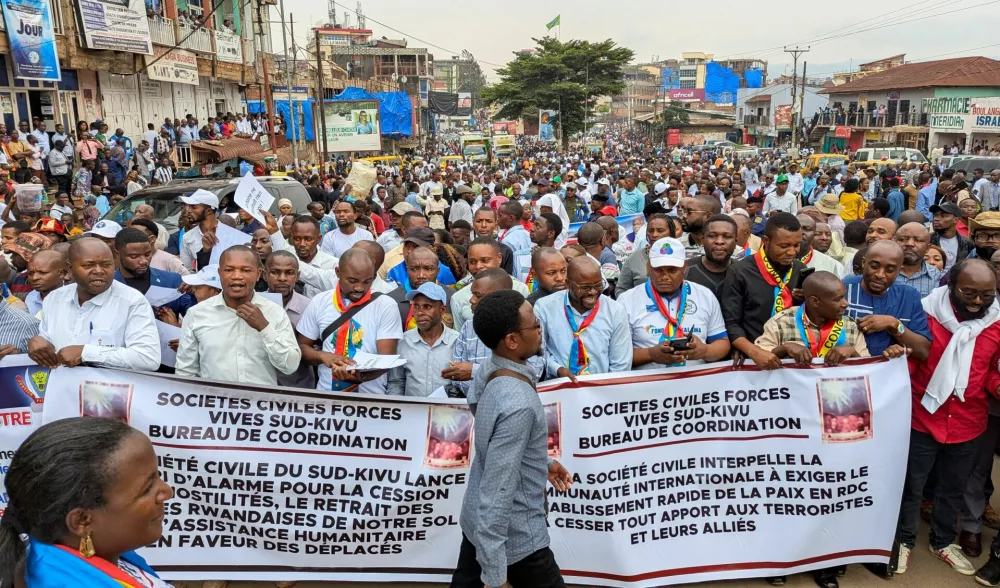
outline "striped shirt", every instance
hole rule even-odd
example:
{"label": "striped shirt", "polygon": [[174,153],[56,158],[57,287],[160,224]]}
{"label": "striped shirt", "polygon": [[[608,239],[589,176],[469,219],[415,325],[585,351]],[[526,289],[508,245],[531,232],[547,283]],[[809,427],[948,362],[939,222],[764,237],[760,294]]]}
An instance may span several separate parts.
{"label": "striped shirt", "polygon": [[[492,356],[492,351],[482,343],[474,331],[473,322],[470,317],[461,327],[452,349],[452,363],[472,363],[472,377],[475,378],[477,372],[482,364],[487,364]],[[540,354],[530,358],[527,362],[534,372],[536,379],[540,379],[543,373],[545,365],[544,356],[544,343]],[[464,395],[468,395],[472,381],[451,381],[452,385],[461,391]]]}
{"label": "striped shirt", "polygon": [[904,272],[900,271],[897,278],[898,282],[915,288],[920,294],[921,299],[927,296],[940,285],[940,281],[945,272],[924,262],[920,270],[912,276],[906,276]]}
{"label": "striped shirt", "polygon": [[39,322],[33,317],[25,312],[12,307],[5,298],[0,297],[0,347],[10,345],[15,347],[22,353],[27,353],[27,346],[30,339],[38,335]]}

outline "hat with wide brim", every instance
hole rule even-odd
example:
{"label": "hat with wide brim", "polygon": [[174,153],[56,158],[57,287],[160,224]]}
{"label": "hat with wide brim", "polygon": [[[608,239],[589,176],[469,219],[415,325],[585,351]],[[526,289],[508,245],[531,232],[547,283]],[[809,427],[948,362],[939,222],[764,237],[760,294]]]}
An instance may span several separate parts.
{"label": "hat with wide brim", "polygon": [[969,220],[969,234],[973,233],[980,229],[1000,230],[1000,212],[990,211],[984,212]]}
{"label": "hat with wide brim", "polygon": [[828,193],[813,205],[816,209],[825,214],[839,214],[845,209],[839,202],[839,198],[836,194]]}

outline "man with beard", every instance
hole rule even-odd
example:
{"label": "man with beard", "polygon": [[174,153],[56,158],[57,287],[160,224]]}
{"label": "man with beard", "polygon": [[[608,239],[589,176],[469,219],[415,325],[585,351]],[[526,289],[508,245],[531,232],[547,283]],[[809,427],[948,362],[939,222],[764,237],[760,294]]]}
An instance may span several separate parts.
{"label": "man with beard", "polygon": [[[264,277],[267,287],[266,292],[282,295],[282,305],[293,329],[297,327],[299,319],[311,300],[294,290],[295,285],[298,280],[299,261],[295,255],[288,251],[277,251],[269,255],[264,262]],[[309,365],[301,361],[298,367],[292,374],[277,373],[277,379],[278,385],[310,389],[315,389],[316,381],[314,369]]]}
{"label": "man with beard", "polygon": [[562,230],[562,220],[555,214],[550,212],[539,215],[529,233],[532,244],[531,249],[517,251],[514,256],[515,262],[515,278],[528,286],[529,292],[533,292],[536,286],[534,274],[532,270],[532,252],[540,247],[554,248],[556,239]]}
{"label": "man with beard", "polygon": [[679,240],[684,244],[686,254],[689,259],[703,254],[702,241],[706,221],[711,217],[721,213],[721,206],[716,199],[709,197],[686,197],[681,200],[677,207],[678,217],[685,233]]}
{"label": "man with beard", "polygon": [[[114,277],[116,281],[123,283],[145,295],[149,295],[151,288],[175,290],[182,286],[182,275],[175,273],[151,268],[150,263],[153,253],[153,248],[146,233],[138,228],[128,228],[119,231],[115,238],[115,249],[118,260],[118,268]],[[178,317],[182,316],[198,302],[189,294],[185,294],[176,299],[161,305],[162,308],[168,308]]]}
{"label": "man with beard", "polygon": [[215,232],[218,222],[216,215],[216,210],[219,205],[219,200],[216,195],[206,190],[199,189],[190,195],[181,197],[181,201],[184,205],[184,215],[192,227],[184,233],[181,240],[180,251],[180,257],[184,266],[192,270],[196,271],[209,264],[213,247],[218,241]]}
{"label": "man with beard", "polygon": [[874,356],[880,355],[891,345],[898,343],[911,350],[912,357],[918,361],[923,361],[930,347],[930,335],[924,310],[921,306],[919,291],[896,281],[904,260],[902,248],[895,241],[877,241],[865,251],[862,266],[862,274],[848,277],[844,279],[849,304],[846,314],[857,322],[865,336],[870,353]]}
{"label": "man with beard", "polygon": [[387,252],[401,244],[403,237],[402,220],[406,214],[414,210],[412,206],[405,202],[397,202],[389,211],[390,228],[382,233],[377,240],[378,244]]}
{"label": "man with beard", "polygon": [[[493,268],[502,268],[502,244],[497,242],[493,237],[479,236],[469,244],[467,249],[468,271],[474,277],[482,271]],[[460,332],[464,323],[472,317],[471,304],[472,293],[467,285],[455,293],[452,297],[450,304],[455,329]],[[528,288],[522,281],[514,280],[512,288],[524,296],[529,294]]]}
{"label": "man with beard", "polygon": [[[408,302],[415,327],[409,330],[404,324],[404,332],[396,353],[406,360],[406,364],[390,370],[386,394],[391,395],[402,395],[414,397],[428,397],[449,382],[440,373],[449,366],[458,333],[444,325],[443,318],[447,311],[447,294],[441,286],[429,281],[406,293],[404,302]],[[418,254],[419,248],[411,256]]]}
{"label": "man with beard", "polygon": [[565,290],[568,265],[565,259],[559,251],[550,247],[539,247],[532,253],[532,270],[536,285],[533,291],[527,298],[528,302],[534,306],[537,301],[551,294]]}
{"label": "man with beard", "polygon": [[[649,369],[665,366],[692,365],[721,360],[729,355],[730,345],[717,298],[712,290],[685,278],[686,257],[680,241],[667,236],[650,245],[646,283],[627,292],[617,300],[627,311],[631,336],[633,368]],[[735,226],[726,225],[723,230],[728,233],[730,252],[735,241]],[[680,349],[673,347],[686,339],[686,344]]]}
{"label": "man with beard", "polygon": [[66,284],[70,279],[69,269],[64,255],[57,251],[50,249],[36,252],[28,264],[28,283],[32,289],[24,299],[29,313],[36,318],[40,318],[42,308],[44,300],[50,293]]}
{"label": "man with beard", "polygon": [[795,216],[788,213],[778,212],[768,219],[760,249],[754,255],[745,257],[732,265],[723,287],[722,310],[728,334],[733,348],[734,365],[741,365],[746,357],[765,369],[776,369],[781,362],[775,355],[752,344],[762,335],[764,325],[772,316],[795,305],[797,297],[801,301],[800,293],[795,288],[800,273],[805,267],[798,258],[802,243],[801,226]]}
{"label": "man with beard", "polygon": [[356,362],[351,358],[359,351],[383,355],[394,355],[402,330],[396,303],[390,297],[370,292],[375,276],[374,264],[370,255],[364,250],[351,248],[339,259],[337,271],[339,279],[335,288],[314,297],[300,318],[297,330],[299,343],[305,363],[319,366],[317,390],[358,391],[369,394],[385,394],[386,384],[385,371],[357,373],[349,368]]}
{"label": "man with beard", "polygon": [[646,231],[645,240],[646,244],[632,252],[622,265],[616,287],[616,296],[620,295],[636,286],[644,283],[647,277],[647,264],[649,247],[648,243],[654,242],[664,237],[672,236],[671,231],[673,224],[661,213],[654,213],[648,217],[645,225]]}
{"label": "man with beard", "polygon": [[[416,290],[425,283],[437,283],[440,270],[438,257],[434,250],[426,246],[420,246],[415,248],[407,255],[405,263],[405,270],[407,278],[402,285],[387,294],[398,304],[399,312],[404,333],[417,327],[412,299],[407,297],[409,293]],[[446,303],[449,302],[455,290],[446,286],[443,290],[447,297]],[[453,320],[450,315],[445,315],[445,325],[449,327]]]}
{"label": "man with beard", "polygon": [[703,241],[704,255],[688,260],[684,278],[689,281],[701,285],[713,293],[717,300],[721,301],[722,289],[735,250],[739,228],[736,221],[728,215],[718,214],[708,219],[705,225]]}
{"label": "man with beard", "polygon": [[497,241],[501,251],[501,260],[500,267],[510,275],[514,276],[514,256],[513,249],[509,246],[501,242],[496,239],[497,231],[497,212],[488,207],[483,207],[474,212],[473,229],[476,238],[483,237],[487,237]]}
{"label": "man with beard", "polygon": [[43,314],[38,336],[29,341],[28,355],[42,367],[75,366],[85,362],[94,365],[139,371],[155,371],[160,366],[160,346],[152,307],[141,293],[114,280],[114,257],[110,247],[96,238],[82,237],[70,244],[69,261],[74,282],[49,294],[43,303]]}
{"label": "man with beard", "polygon": [[898,279],[900,283],[913,287],[920,293],[921,298],[928,296],[939,284],[944,272],[933,266],[927,264],[924,258],[930,244],[930,235],[922,223],[909,223],[899,228],[894,239],[903,249],[903,263],[899,273]]}
{"label": "man with beard", "polygon": [[628,371],[632,363],[632,350],[627,313],[621,305],[602,293],[605,288],[600,269],[592,258],[581,256],[568,264],[566,292],[549,296],[536,303],[535,312],[543,327],[546,367],[548,377],[574,377],[582,375]]}
{"label": "man with beard", "polygon": [[[971,241],[958,233],[957,226],[962,217],[962,212],[957,204],[945,201],[930,207],[930,211],[933,216],[933,223],[934,233],[931,237],[931,243],[940,247],[945,253],[945,268],[946,272],[956,263],[970,256],[974,248],[978,248],[981,243]],[[976,255],[982,259],[989,261],[989,255],[982,256]],[[970,220],[970,236],[972,236],[972,224]]]}
{"label": "man with beard", "polygon": [[323,251],[336,258],[340,256],[356,242],[362,240],[374,240],[373,235],[368,231],[357,226],[355,222],[359,214],[360,203],[341,200],[334,205],[334,213],[337,224],[337,229],[331,231],[323,237],[321,247]]}
{"label": "man with beard", "polygon": [[[298,259],[300,263],[324,270],[333,271],[337,266],[337,258],[320,249],[320,226],[316,219],[308,215],[299,215],[293,220],[290,236],[290,242],[284,246],[283,250],[293,253]],[[307,283],[306,283],[303,290],[304,296],[311,298],[323,290]]]}
{"label": "man with beard", "polygon": [[842,265],[829,256],[822,252],[816,251],[813,245],[816,229],[816,222],[812,217],[806,214],[799,214],[797,218],[800,224],[802,232],[802,242],[799,254],[800,260],[805,264],[807,268],[812,268],[818,271],[826,271],[838,276],[842,276],[844,270]]}
{"label": "man with beard", "polygon": [[274,386],[277,382],[277,373],[292,374],[299,368],[301,354],[291,323],[282,307],[254,291],[260,272],[259,257],[246,246],[239,245],[228,248],[220,257],[218,269],[222,292],[191,308],[184,321],[178,347],[175,370],[178,375],[229,382],[248,383]]}
{"label": "man with beard", "polygon": [[[977,572],[956,543],[956,521],[966,486],[980,447],[980,437],[986,429],[988,418],[988,396],[1000,387],[1000,377],[995,368],[1000,357],[1000,305],[996,301],[996,276],[985,260],[959,261],[952,271],[949,286],[935,289],[923,302],[931,338],[926,355],[910,362],[912,397],[911,433],[899,524],[900,553],[897,573],[904,574],[919,530],[921,496],[932,468],[937,467],[937,482],[929,539],[931,552],[961,574],[972,575]],[[978,572],[983,585],[1000,585],[1000,553],[993,552],[989,562]]]}

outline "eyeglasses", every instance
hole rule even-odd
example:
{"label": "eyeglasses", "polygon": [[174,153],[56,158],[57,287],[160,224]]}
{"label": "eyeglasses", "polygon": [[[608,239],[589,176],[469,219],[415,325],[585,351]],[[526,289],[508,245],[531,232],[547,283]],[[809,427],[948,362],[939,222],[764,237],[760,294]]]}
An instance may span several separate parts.
{"label": "eyeglasses", "polygon": [[571,280],[567,280],[568,283],[573,285],[577,289],[584,293],[589,292],[595,292],[599,293],[603,291],[604,287],[603,283],[594,284],[586,285],[576,283]]}
{"label": "eyeglasses", "polygon": [[977,242],[987,242],[1000,243],[1000,233],[991,233],[977,232],[974,236],[974,240]]}
{"label": "eyeglasses", "polygon": [[996,290],[984,291],[968,291],[956,286],[955,290],[959,295],[962,298],[969,301],[974,301],[978,299],[983,303],[992,303],[996,296]]}
{"label": "eyeglasses", "polygon": [[532,330],[541,331],[542,327],[541,323],[540,322],[536,320],[535,324],[531,326],[518,328],[518,332]]}

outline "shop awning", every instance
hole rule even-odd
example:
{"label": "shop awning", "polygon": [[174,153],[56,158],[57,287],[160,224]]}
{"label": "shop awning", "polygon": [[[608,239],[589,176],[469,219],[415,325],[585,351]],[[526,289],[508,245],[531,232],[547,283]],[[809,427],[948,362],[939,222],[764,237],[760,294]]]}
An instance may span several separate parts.
{"label": "shop awning", "polygon": [[[284,147],[278,148],[276,156],[279,169],[284,169],[285,166],[292,165],[293,160],[291,144]],[[241,155],[242,158],[251,163],[258,165],[263,165],[266,158],[272,155],[271,150],[263,151],[250,155]]]}
{"label": "shop awning", "polygon": [[[191,143],[192,149],[206,151],[212,154],[219,163],[236,158],[245,158],[258,154],[266,154],[258,141],[250,139],[236,137],[217,141],[196,141]],[[195,155],[194,160],[202,159]]]}

